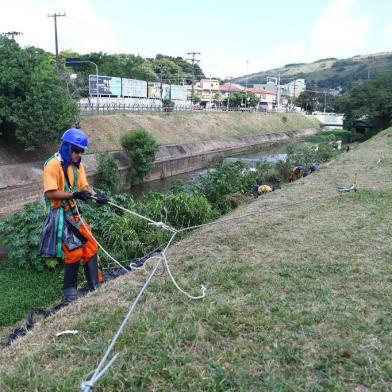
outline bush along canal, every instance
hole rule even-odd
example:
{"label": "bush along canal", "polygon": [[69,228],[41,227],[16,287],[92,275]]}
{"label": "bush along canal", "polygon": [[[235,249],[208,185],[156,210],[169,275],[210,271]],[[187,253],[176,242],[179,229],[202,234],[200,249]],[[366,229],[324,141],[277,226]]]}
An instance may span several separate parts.
{"label": "bush along canal", "polygon": [[[291,179],[296,179],[311,172],[311,166],[327,161],[339,153],[326,143],[306,147],[286,146],[286,151],[275,151],[252,156],[231,157],[221,161],[215,168],[202,173],[197,173],[182,180],[173,178],[160,192],[143,192],[134,197],[127,193],[112,193],[110,197],[112,202],[150,218],[155,221],[164,223],[178,229],[210,222],[240,205],[251,202],[255,197],[280,186]],[[43,205],[35,202],[26,206],[23,211],[12,216],[0,223],[0,241],[10,249],[6,260],[0,262],[0,273],[2,277],[0,309],[0,328],[11,325],[24,316],[28,310],[35,306],[48,306],[61,296],[61,288],[59,282],[61,260],[43,260],[37,254],[38,237],[45,214]],[[90,223],[96,237],[114,257],[128,266],[130,261],[143,256],[166,243],[170,237],[170,233],[161,230],[134,216],[122,212],[107,205],[99,205],[93,202],[86,202],[81,205],[83,214]],[[101,260],[104,271],[109,272],[117,267],[102,253]],[[8,300],[12,292],[12,305]],[[302,167],[298,172],[294,172],[297,167]],[[105,188],[105,184],[101,184],[101,188]]]}

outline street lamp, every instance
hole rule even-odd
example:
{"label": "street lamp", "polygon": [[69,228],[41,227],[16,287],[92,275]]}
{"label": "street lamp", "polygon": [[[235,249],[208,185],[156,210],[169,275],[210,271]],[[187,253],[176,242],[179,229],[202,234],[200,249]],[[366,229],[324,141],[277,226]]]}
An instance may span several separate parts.
{"label": "street lamp", "polygon": [[[67,58],[65,64],[67,66],[77,65],[80,64],[85,63],[89,63],[94,65],[96,69],[96,85],[97,107],[99,111],[99,88],[98,75],[99,75],[98,71],[98,67],[96,63],[91,61],[85,60],[80,60],[76,58]],[[90,84],[90,79],[89,82]]]}
{"label": "street lamp", "polygon": [[228,112],[229,110],[230,98],[231,94],[232,78],[233,77],[229,77],[230,82],[228,83],[230,83],[229,86],[229,92],[227,102],[227,106],[226,108]]}

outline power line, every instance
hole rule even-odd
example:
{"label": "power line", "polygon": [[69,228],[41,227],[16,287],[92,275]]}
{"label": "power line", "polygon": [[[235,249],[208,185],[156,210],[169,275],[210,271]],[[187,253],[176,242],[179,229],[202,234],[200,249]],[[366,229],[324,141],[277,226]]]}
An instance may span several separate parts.
{"label": "power line", "polygon": [[16,35],[24,35],[22,34],[24,33],[15,31],[12,31],[8,32],[2,33],[2,35],[9,36],[11,36],[11,39],[14,40],[15,40],[14,37]]}
{"label": "power line", "polygon": [[191,101],[193,105],[194,91],[194,80],[195,74],[194,70],[195,66],[195,63],[199,63],[200,61],[199,59],[195,59],[196,54],[197,55],[201,55],[201,53],[199,52],[189,52],[187,53],[188,57],[190,55],[193,57],[185,59],[191,61],[192,65],[192,84],[191,97]]}
{"label": "power line", "polygon": [[51,15],[49,14],[48,13],[47,17],[53,17],[54,19],[55,37],[55,43],[56,61],[56,65],[57,71],[59,74],[60,68],[59,62],[58,45],[57,24],[57,17],[65,17],[66,15],[65,13],[59,14],[55,13]]}

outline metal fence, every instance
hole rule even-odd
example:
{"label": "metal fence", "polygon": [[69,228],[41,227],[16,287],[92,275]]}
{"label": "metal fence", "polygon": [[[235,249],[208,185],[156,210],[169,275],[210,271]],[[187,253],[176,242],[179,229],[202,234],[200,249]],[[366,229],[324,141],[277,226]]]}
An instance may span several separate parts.
{"label": "metal fence", "polygon": [[106,104],[83,104],[79,103],[80,114],[84,116],[95,115],[102,115],[129,112],[143,113],[148,112],[165,112],[169,113],[187,112],[206,113],[215,112],[219,113],[230,112],[256,112],[266,114],[274,113],[274,111],[267,112],[264,110],[259,110],[255,108],[246,108],[242,107],[228,108],[224,107],[208,108],[198,105],[177,105],[173,107],[168,107],[157,105],[126,104],[116,104],[112,103]]}

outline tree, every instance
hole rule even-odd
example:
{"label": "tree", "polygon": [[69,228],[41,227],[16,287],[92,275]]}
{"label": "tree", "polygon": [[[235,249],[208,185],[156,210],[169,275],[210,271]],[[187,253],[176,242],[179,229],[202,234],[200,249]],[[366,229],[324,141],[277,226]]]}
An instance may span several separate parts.
{"label": "tree", "polygon": [[[259,99],[256,95],[252,93],[239,92],[235,92],[230,94],[229,106],[232,108],[236,108],[241,106],[245,106],[245,102],[247,102],[247,106],[254,107],[259,103]],[[223,102],[224,105],[228,105],[227,104],[228,97],[226,97]]]}
{"label": "tree", "polygon": [[299,96],[295,100],[295,106],[297,106],[301,107],[304,111],[308,112],[312,112],[316,109],[317,105],[317,99],[316,95],[315,88],[312,84],[308,84],[306,90],[301,92]]}
{"label": "tree", "polygon": [[369,128],[376,132],[390,126],[392,119],[392,75],[384,75],[375,80],[366,81],[350,90],[348,93],[336,99],[335,106],[336,111],[343,112],[345,116],[344,123],[346,129],[353,130],[360,128]]}
{"label": "tree", "polygon": [[78,113],[76,104],[66,96],[64,83],[57,74],[55,64],[52,56],[40,49],[32,47],[25,49],[20,48],[16,42],[5,37],[0,37],[0,136],[9,140],[16,140],[23,145],[26,150],[34,150],[42,145],[57,140],[61,132],[73,125],[77,120]]}
{"label": "tree", "polygon": [[132,165],[129,171],[130,178],[133,183],[138,180],[142,181],[147,173],[152,169],[155,155],[159,148],[159,146],[154,137],[142,128],[136,128],[123,135],[120,140],[122,147],[132,160]]}

